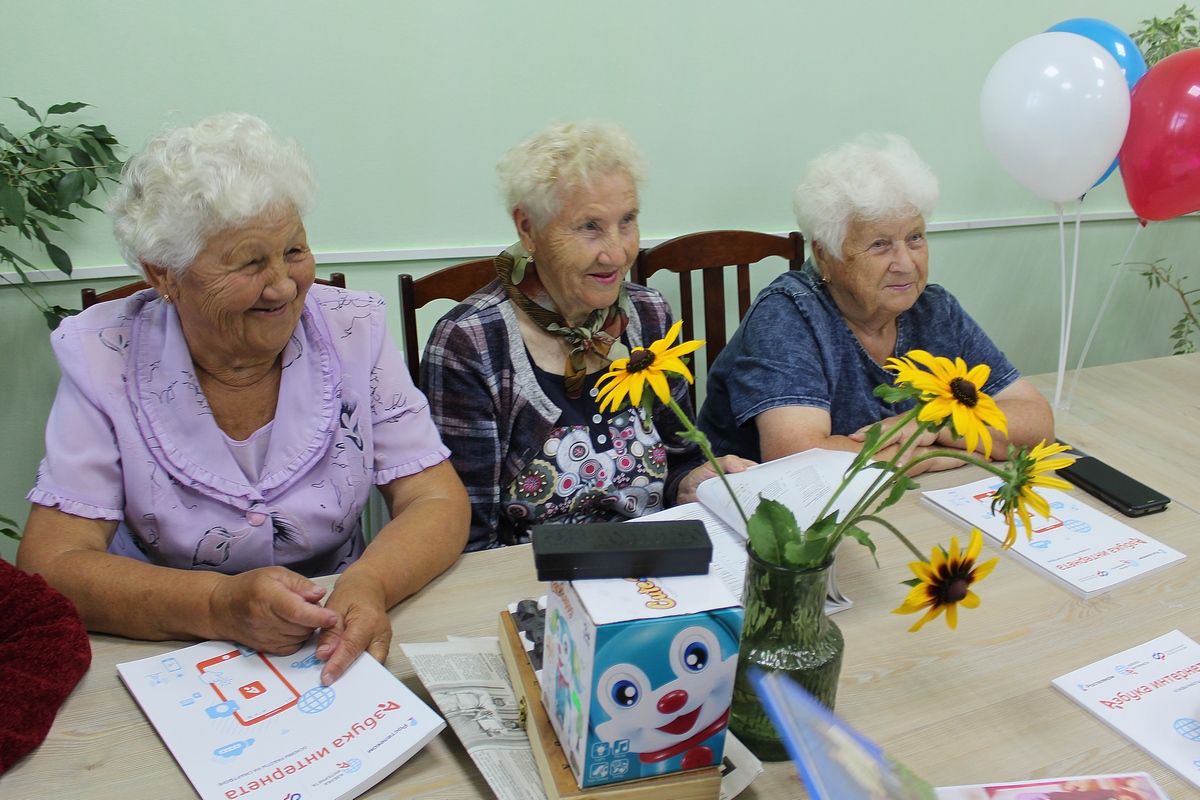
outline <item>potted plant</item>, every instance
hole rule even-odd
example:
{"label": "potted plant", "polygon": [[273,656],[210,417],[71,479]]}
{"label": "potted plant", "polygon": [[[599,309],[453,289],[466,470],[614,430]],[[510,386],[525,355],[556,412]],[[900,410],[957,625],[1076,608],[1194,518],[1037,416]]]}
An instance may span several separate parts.
{"label": "potted plant", "polygon": [[[80,208],[100,210],[86,198],[105,181],[115,181],[122,164],[113,151],[120,144],[104,125],[66,124],[51,120],[89,107],[87,103],[73,102],[52,105],[42,114],[19,98],[11,97],[37,124],[32,130],[17,136],[0,123],[0,236],[11,231],[48,255],[52,265],[69,277],[72,273],[72,262],[66,251],[51,241],[51,233],[63,231],[60,223],[79,219],[75,212]],[[12,249],[0,245],[0,264],[9,264],[19,276],[18,288],[43,314],[52,330],[65,317],[78,311],[47,303],[26,272],[39,267]]]}

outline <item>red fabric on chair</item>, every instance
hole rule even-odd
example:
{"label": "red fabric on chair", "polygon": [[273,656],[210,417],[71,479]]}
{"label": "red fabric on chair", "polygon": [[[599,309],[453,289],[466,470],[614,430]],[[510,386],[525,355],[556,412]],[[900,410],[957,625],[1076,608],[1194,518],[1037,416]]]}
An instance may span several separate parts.
{"label": "red fabric on chair", "polygon": [[91,660],[90,642],[78,612],[69,600],[51,587],[38,575],[30,575],[0,558],[0,686],[5,687],[0,699],[0,774],[4,773],[45,738],[61,705],[89,667]]}

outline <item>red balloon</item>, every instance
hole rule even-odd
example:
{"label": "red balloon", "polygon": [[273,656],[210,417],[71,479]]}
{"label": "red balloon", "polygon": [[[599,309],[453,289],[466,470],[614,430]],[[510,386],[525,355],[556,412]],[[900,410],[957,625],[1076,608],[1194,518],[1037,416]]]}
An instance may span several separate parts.
{"label": "red balloon", "polygon": [[1129,129],[1118,157],[1129,204],[1142,220],[1164,220],[1200,210],[1200,49],[1188,49],[1169,56],[1152,67],[1132,89]]}

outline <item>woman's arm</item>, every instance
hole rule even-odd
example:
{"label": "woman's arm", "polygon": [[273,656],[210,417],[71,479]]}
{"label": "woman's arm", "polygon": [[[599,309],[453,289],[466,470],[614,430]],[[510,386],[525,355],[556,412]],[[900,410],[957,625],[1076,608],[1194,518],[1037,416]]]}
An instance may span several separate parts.
{"label": "woman's arm", "polygon": [[337,615],[317,604],[326,591],[310,580],[282,567],[267,567],[232,576],[214,572],[182,570],[156,566],[106,552],[118,524],[114,521],[86,519],[36,504],[32,508],[18,552],[17,565],[29,573],[36,573],[75,603],[88,630],[147,640],[190,639],[227,639],[270,653],[293,653],[316,629],[336,625]]}
{"label": "woman's arm", "polygon": [[379,487],[391,511],[392,519],[378,534],[360,558],[342,573],[326,606],[338,613],[340,624],[321,633],[316,656],[327,661],[322,673],[322,682],[327,685],[335,681],[364,649],[380,662],[385,662],[393,635],[387,609],[420,589],[454,562],[467,542],[471,512],[465,488],[448,460],[434,466]]}
{"label": "woman's arm", "polygon": [[[1042,441],[1054,442],[1054,423],[1053,414],[1046,399],[1025,378],[1019,378],[992,398],[1007,418],[1008,435],[989,427],[993,443],[991,453],[993,460],[1006,460],[1009,443],[1018,447],[1030,447]],[[935,449],[966,449],[966,439],[955,437],[948,425],[935,436],[927,434],[903,458],[902,463]],[[949,469],[962,466],[964,462],[949,458],[936,458],[918,465],[910,474]],[[898,447],[915,430],[916,422],[909,422],[896,438],[897,443],[879,450],[878,459],[890,459]],[[858,444],[864,440],[869,425],[847,437]],[[882,420],[885,428],[899,420],[898,415]],[[976,452],[983,455],[984,445],[982,440],[977,444]]]}
{"label": "woman's arm", "polygon": [[421,387],[428,399],[430,414],[444,443],[451,451],[450,460],[466,488],[472,512],[467,550],[477,550],[497,546],[501,524],[500,491],[502,464],[508,444],[501,424],[500,411],[488,385],[488,377],[501,381],[512,372],[504,350],[488,355],[480,345],[487,343],[488,330],[469,330],[444,317],[429,338],[421,364]]}
{"label": "woman's arm", "polygon": [[759,434],[761,455],[764,462],[814,448],[858,452],[862,443],[847,436],[835,436],[831,434],[832,422],[829,412],[817,407],[792,405],[770,408],[757,415],[754,420]]}

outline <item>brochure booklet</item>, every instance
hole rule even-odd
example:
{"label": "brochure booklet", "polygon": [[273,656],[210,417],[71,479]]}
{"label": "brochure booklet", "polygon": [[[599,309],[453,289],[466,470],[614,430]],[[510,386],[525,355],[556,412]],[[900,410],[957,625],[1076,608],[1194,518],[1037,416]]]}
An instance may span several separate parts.
{"label": "brochure booklet", "polygon": [[1055,679],[1052,683],[1059,690],[1200,790],[1200,645],[1177,630],[1136,647],[1126,650]]}
{"label": "brochure booklet", "polygon": [[1170,800],[1146,773],[1088,776],[935,788],[886,755],[878,745],[858,733],[796,683],[780,673],[751,675],[764,706],[781,734],[812,800],[997,800]]}
{"label": "brochure booklet", "polygon": [[[1102,593],[1128,581],[1149,574],[1185,559],[1185,555],[1068,494],[1057,490],[1042,488],[1038,493],[1050,504],[1050,518],[1032,515],[1032,537],[1027,536],[1019,517],[1016,540],[1009,552],[1065,588],[1084,598]],[[993,513],[991,507],[994,492],[1002,483],[995,477],[948,489],[925,491],[922,501],[964,524],[978,528],[995,543],[1002,544],[1009,528],[1002,515]]]}
{"label": "brochure booklet", "polygon": [[289,656],[268,656],[229,642],[210,641],[157,656],[117,665],[119,675],[203,799],[302,797],[306,800],[342,800],[358,796],[395,770],[445,727],[445,722],[372,657],[364,652],[332,687],[320,685],[321,662],[315,658],[316,636],[303,649]]}

